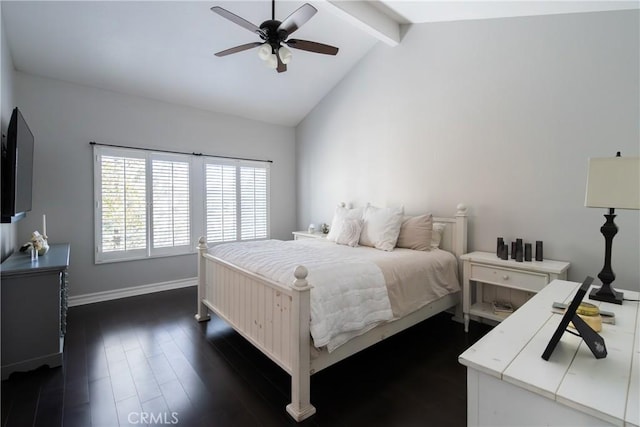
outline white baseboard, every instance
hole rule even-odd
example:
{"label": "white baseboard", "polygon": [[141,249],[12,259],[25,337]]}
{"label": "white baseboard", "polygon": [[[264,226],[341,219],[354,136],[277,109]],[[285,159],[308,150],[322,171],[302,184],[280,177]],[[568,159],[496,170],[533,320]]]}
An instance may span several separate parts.
{"label": "white baseboard", "polygon": [[157,292],[182,288],[193,286],[197,286],[197,277],[190,278],[131,287],[109,291],[98,292],[94,293],[68,297],[68,306],[70,307],[94,303],[141,295]]}

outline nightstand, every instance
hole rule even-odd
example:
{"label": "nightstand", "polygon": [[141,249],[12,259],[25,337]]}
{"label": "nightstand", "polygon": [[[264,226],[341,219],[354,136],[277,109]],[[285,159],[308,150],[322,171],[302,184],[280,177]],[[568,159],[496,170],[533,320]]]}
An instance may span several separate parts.
{"label": "nightstand", "polygon": [[488,319],[499,322],[505,319],[504,315],[494,313],[492,306],[492,301],[509,301],[515,310],[554,279],[566,280],[568,270],[570,266],[568,262],[549,260],[525,262],[517,262],[513,259],[503,260],[497,257],[495,253],[483,252],[473,252],[460,256],[463,263],[463,309],[465,332],[468,332],[470,316]]}
{"label": "nightstand", "polygon": [[296,231],[292,232],[293,236],[294,236],[294,240],[306,239],[319,238],[326,238],[327,234],[322,234],[324,233],[318,232],[310,233],[306,231]]}

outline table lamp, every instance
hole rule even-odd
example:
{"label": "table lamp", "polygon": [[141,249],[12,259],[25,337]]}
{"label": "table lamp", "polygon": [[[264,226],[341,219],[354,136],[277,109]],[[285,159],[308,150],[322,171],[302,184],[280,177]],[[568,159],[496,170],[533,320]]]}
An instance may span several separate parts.
{"label": "table lamp", "polygon": [[609,214],[605,214],[606,221],[600,230],[605,238],[605,255],[604,266],[598,277],[602,282],[602,286],[598,289],[593,289],[589,297],[591,299],[618,304],[622,304],[624,294],[612,288],[611,283],[616,279],[611,267],[612,240],[619,230],[614,222],[615,214],[615,209],[629,209],[636,210],[640,209],[640,157],[620,157],[620,151],[615,157],[607,158],[589,158],[587,185],[585,201],[585,207],[609,208]]}

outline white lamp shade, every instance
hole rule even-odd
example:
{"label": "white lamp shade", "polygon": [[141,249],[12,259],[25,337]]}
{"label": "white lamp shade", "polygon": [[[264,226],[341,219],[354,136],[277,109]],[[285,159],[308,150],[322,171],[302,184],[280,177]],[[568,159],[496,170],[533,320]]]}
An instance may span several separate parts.
{"label": "white lamp shade", "polygon": [[278,61],[276,55],[274,54],[270,54],[265,61],[265,65],[269,68],[272,69],[276,69],[278,65]]}
{"label": "white lamp shade", "polygon": [[278,48],[278,53],[283,64],[287,64],[291,61],[292,55],[292,53],[290,49],[285,46],[280,46],[279,50]]}
{"label": "white lamp shade", "polygon": [[589,158],[588,175],[585,202],[586,207],[625,209],[631,209],[636,210],[640,209],[640,157],[613,157],[609,158]]}
{"label": "white lamp shade", "polygon": [[258,54],[259,58],[266,61],[272,53],[272,47],[268,43],[264,43],[258,50]]}

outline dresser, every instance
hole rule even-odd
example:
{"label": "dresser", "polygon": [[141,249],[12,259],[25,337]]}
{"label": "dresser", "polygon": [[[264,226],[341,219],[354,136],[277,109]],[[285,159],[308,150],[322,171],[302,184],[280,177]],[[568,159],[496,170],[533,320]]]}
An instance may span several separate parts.
{"label": "dresser", "polygon": [[1,368],[3,380],[16,371],[28,371],[44,365],[54,367],[62,365],[63,356],[64,338],[66,327],[68,272],[70,249],[69,244],[52,244],[46,254],[32,262],[29,253],[21,253],[17,251],[0,264],[1,280]]}
{"label": "dresser", "polygon": [[616,325],[604,324],[601,333],[609,354],[603,359],[596,359],[581,338],[565,332],[548,361],[543,360],[541,356],[563,316],[551,312],[553,302],[569,303],[582,284],[555,279],[519,309],[459,356],[459,362],[467,367],[468,426],[508,426],[523,425],[570,426],[640,426],[640,319],[638,315],[638,292],[624,290],[624,298],[637,301],[626,301],[620,305],[585,299],[605,310],[615,313]]}

